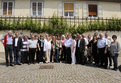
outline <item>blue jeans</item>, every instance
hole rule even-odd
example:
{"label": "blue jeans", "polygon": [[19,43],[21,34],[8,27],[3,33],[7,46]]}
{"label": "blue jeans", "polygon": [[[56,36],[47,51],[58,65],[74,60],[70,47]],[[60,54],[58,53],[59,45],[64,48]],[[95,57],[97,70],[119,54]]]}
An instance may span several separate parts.
{"label": "blue jeans", "polygon": [[59,49],[56,49],[56,62],[60,62],[58,61],[59,57]]}
{"label": "blue jeans", "polygon": [[114,68],[114,69],[118,69],[118,55],[116,53],[115,56],[113,56]]}
{"label": "blue jeans", "polygon": [[21,63],[21,52],[17,50],[19,49],[15,48],[14,49],[14,63],[16,64],[17,63]]}

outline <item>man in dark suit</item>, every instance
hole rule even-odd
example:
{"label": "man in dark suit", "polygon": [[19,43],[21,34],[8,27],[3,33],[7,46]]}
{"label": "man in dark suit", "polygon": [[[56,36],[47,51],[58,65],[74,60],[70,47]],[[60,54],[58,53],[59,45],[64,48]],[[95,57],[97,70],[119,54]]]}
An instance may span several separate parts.
{"label": "man in dark suit", "polygon": [[85,46],[85,41],[80,34],[78,41],[78,63],[84,65],[84,58]]}
{"label": "man in dark suit", "polygon": [[19,64],[17,65],[21,65],[21,58],[22,44],[22,40],[19,36],[19,33],[17,32],[16,31],[15,35],[13,47],[14,53],[14,65]]}

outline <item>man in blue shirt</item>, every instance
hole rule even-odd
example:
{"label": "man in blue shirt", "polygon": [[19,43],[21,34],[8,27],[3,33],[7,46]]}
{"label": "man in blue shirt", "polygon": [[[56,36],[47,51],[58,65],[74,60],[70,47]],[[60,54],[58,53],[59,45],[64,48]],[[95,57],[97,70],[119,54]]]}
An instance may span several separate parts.
{"label": "man in blue shirt", "polygon": [[[10,58],[10,66],[13,66],[13,62],[12,64],[13,59],[12,55],[13,47],[13,43],[14,37],[12,36],[12,32],[10,31],[7,32],[9,33],[2,38],[0,40],[3,44],[5,48],[5,54],[6,62],[6,66],[9,66],[8,54],[9,52]],[[4,39],[4,43],[3,41]]]}
{"label": "man in blue shirt", "polygon": [[100,36],[100,40],[99,38],[97,44],[98,49],[97,47],[97,53],[99,53],[99,60],[100,58],[99,62],[100,60],[100,66],[103,67],[104,67],[105,57],[106,52],[107,54],[107,49],[108,43],[106,39],[104,38],[102,33],[98,36]]}
{"label": "man in blue shirt", "polygon": [[66,48],[67,59],[67,63],[71,64],[71,50],[70,46],[71,48],[72,39],[70,39],[70,35],[67,35],[67,39],[66,39],[64,44]]}

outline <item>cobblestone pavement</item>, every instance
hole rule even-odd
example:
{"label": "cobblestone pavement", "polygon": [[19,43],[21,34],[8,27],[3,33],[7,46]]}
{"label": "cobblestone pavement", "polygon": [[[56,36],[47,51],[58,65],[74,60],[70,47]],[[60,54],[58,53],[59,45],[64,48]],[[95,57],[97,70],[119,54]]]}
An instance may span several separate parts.
{"label": "cobblestone pavement", "polygon": [[[110,69],[103,69],[92,66],[82,65],[73,65],[61,63],[57,63],[41,64],[32,64],[30,65],[24,64],[20,66],[8,67],[5,66],[4,54],[0,54],[0,83],[121,83],[121,75],[120,71],[114,71]],[[39,69],[40,65],[53,65],[54,67],[54,69]],[[119,57],[119,66],[121,63],[121,57]]]}

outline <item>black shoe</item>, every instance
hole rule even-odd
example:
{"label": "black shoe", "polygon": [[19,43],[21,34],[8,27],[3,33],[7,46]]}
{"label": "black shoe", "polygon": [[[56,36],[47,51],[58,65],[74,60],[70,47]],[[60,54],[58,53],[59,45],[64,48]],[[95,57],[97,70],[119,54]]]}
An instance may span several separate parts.
{"label": "black shoe", "polygon": [[11,64],[9,65],[13,67],[15,65]]}
{"label": "black shoe", "polygon": [[19,65],[21,65],[21,63],[16,64]]}
{"label": "black shoe", "polygon": [[16,65],[16,63],[13,64]]}
{"label": "black shoe", "polygon": [[7,68],[9,65],[7,62],[6,64]]}

